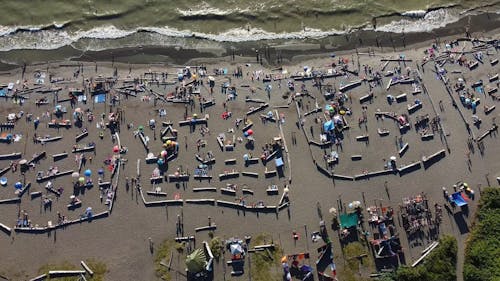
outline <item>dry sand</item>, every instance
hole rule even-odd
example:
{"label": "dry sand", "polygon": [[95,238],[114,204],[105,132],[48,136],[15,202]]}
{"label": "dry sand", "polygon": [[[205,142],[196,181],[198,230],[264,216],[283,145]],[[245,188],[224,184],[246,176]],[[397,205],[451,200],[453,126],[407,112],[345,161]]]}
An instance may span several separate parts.
{"label": "dry sand", "polygon": [[[298,120],[295,105],[277,110],[285,116],[283,130],[289,152],[291,168],[286,165],[284,178],[263,179],[264,167],[261,163],[244,168],[241,156],[248,151],[243,144],[237,144],[235,152],[220,152],[215,139],[218,134],[234,128],[236,137],[242,133],[234,127],[235,119],[243,117],[249,106],[243,100],[251,91],[240,86],[245,83],[258,89],[252,97],[267,100],[263,82],[251,81],[247,73],[262,69],[269,71],[247,58],[251,65],[246,67],[243,62],[221,62],[208,66],[209,73],[216,67],[228,67],[230,72],[238,65],[243,65],[244,79],[230,78],[239,91],[237,99],[227,104],[234,117],[226,121],[221,119],[223,96],[220,92],[220,82],[228,80],[218,75],[214,95],[218,103],[204,112],[210,114],[208,144],[201,152],[213,151],[217,162],[212,169],[214,180],[210,183],[191,180],[184,186],[177,187],[172,183],[160,184],[170,200],[178,192],[183,199],[204,197],[233,201],[236,197],[212,193],[193,193],[191,188],[207,186],[223,187],[227,183],[245,184],[256,193],[245,200],[250,203],[262,200],[268,205],[276,205],[280,196],[267,196],[264,189],[271,184],[280,185],[280,195],[287,176],[292,175],[291,194],[292,207],[277,214],[249,213],[216,206],[190,205],[146,208],[134,190],[126,190],[123,178],[135,176],[137,159],[141,159],[142,186],[145,191],[153,189],[148,179],[155,166],[144,164],[145,149],[124,124],[133,122],[136,127],[141,124],[146,127],[145,134],[152,138],[151,151],[158,154],[162,143],[153,141],[153,133],[147,126],[148,120],[154,118],[158,121],[172,120],[179,131],[180,156],[169,164],[168,173],[172,173],[179,165],[192,171],[198,163],[194,157],[199,131],[189,135],[189,128],[176,125],[183,117],[185,105],[142,102],[138,99],[122,100],[120,106],[125,112],[125,122],[121,125],[120,140],[129,150],[123,157],[129,160],[123,170],[112,214],[107,218],[79,224],[45,234],[0,234],[0,273],[12,280],[24,280],[35,276],[40,265],[66,260],[75,263],[88,258],[96,258],[106,263],[109,271],[105,280],[156,280],[152,255],[149,250],[148,236],[157,244],[162,240],[175,238],[176,215],[183,213],[186,234],[195,235],[194,228],[207,225],[209,216],[217,226],[216,235],[226,238],[234,236],[254,235],[262,232],[271,233],[275,243],[279,243],[288,254],[310,251],[315,259],[315,247],[320,246],[306,241],[305,225],[309,234],[319,228],[317,208],[319,203],[326,220],[331,220],[327,210],[340,200],[346,204],[354,200],[362,201],[362,191],[368,206],[373,204],[396,207],[402,203],[402,198],[425,192],[432,206],[434,202],[444,203],[441,186],[450,187],[458,181],[465,181],[477,191],[478,186],[494,185],[499,169],[497,137],[488,137],[484,140],[485,154],[472,153],[470,169],[465,160],[468,135],[463,122],[440,81],[436,79],[433,63],[427,63],[422,76],[430,95],[409,96],[408,102],[388,106],[385,88],[376,88],[373,103],[367,103],[368,128],[356,125],[362,110],[357,98],[367,93],[369,87],[365,84],[348,92],[352,97],[353,116],[347,118],[352,128],[347,132],[336,173],[352,175],[383,169],[384,160],[397,153],[393,138],[400,134],[392,120],[376,121],[373,114],[377,109],[405,113],[407,104],[418,98],[423,102],[423,109],[411,116],[429,114],[432,119],[436,114],[430,102],[436,107],[439,100],[443,101],[444,112],[439,112],[447,138],[449,150],[445,158],[426,170],[422,169],[403,176],[391,175],[356,181],[332,180],[319,173],[313,163],[310,150],[316,159],[321,159],[323,151],[312,146],[309,150],[305,137],[295,124]],[[32,143],[33,125],[21,118],[12,132],[23,134],[23,140],[10,144],[0,144],[1,154],[20,151],[28,160],[34,152],[45,150],[49,156],[26,175],[26,180],[33,183],[30,191],[45,191],[35,180],[36,171],[56,165],[62,170],[76,168],[73,155],[54,164],[50,155],[64,151],[70,152],[79,129],[48,129],[44,120],[36,133],[40,136],[47,134],[64,136],[63,140],[43,145]],[[83,207],[74,211],[65,209],[71,192],[71,176],[56,179],[55,185],[64,187],[64,194],[53,203],[52,211],[44,212],[39,199],[30,200],[29,194],[25,194],[20,205],[0,205],[0,222],[13,228],[19,210],[25,210],[34,224],[46,225],[48,220],[57,221],[56,211],[75,219],[90,205],[96,213],[107,208],[100,202],[98,188],[94,187],[81,196]],[[94,64],[84,64],[84,77],[112,76],[114,67],[118,68],[118,78],[137,77],[149,71],[167,71],[172,74],[176,69],[170,66],[152,65],[134,65],[130,74],[128,65],[99,64],[97,73]],[[402,139],[410,144],[408,152],[396,161],[400,164],[408,164],[447,147],[438,136],[424,143],[413,127]],[[80,143],[97,142],[97,151],[92,164],[86,164],[94,173],[93,177],[96,182],[96,171],[103,166],[102,161],[111,154],[112,143],[109,131],[101,141],[94,122],[84,124],[91,134]],[[256,141],[254,156],[259,156],[261,146],[280,134],[277,125],[272,123],[262,124],[256,115],[252,115]],[[22,107],[1,99],[0,110],[2,116],[22,110],[39,117],[44,111],[53,109],[53,104],[37,108],[33,103],[41,94],[31,94],[29,99]],[[241,177],[235,180],[219,182],[216,175],[234,166],[224,166],[224,159],[237,158],[236,170],[259,172],[259,179]],[[25,72],[31,86],[35,69],[47,70],[55,77],[71,78],[75,67],[59,67],[58,63],[47,65],[28,66]],[[459,241],[459,261],[462,262],[464,244],[467,233],[460,233],[453,216],[445,214],[440,234],[453,234]],[[473,71],[463,70],[468,81],[487,80],[486,74],[498,73],[499,68],[486,62]],[[425,240],[423,245],[414,245],[407,240],[402,227],[398,227],[408,263],[419,257],[422,249],[430,242]],[[286,67],[290,74],[299,71],[305,64],[322,70],[335,60],[326,56]],[[376,70],[381,67],[380,57],[397,57],[402,51],[371,56],[360,56],[360,65],[369,64]],[[274,81],[270,105],[284,105],[287,101],[281,97],[286,88],[286,81],[281,81],[281,90]],[[21,178],[20,174],[8,172],[9,187],[0,187],[0,199],[14,197],[12,183]],[[406,57],[415,61],[407,64],[413,69],[423,56],[423,49],[408,49],[404,51]],[[76,106],[92,109],[97,116],[109,110],[109,105],[87,103]],[[327,102],[309,80],[306,87],[323,109]],[[21,70],[0,76],[0,83],[16,82],[21,76]],[[312,115],[305,119],[306,132],[314,125],[315,139],[319,139],[320,124],[315,124]],[[491,126],[491,117],[498,115],[498,109],[488,116],[481,116],[482,108],[479,114],[484,122],[479,132]],[[392,95],[411,91],[411,85],[400,85],[389,89]],[[338,239],[333,239],[337,265],[343,265]],[[358,79],[352,75],[324,81],[338,86],[339,82]],[[222,263],[215,266],[215,280],[223,280],[224,270]],[[366,132],[371,136],[369,144],[357,142],[354,138]],[[381,138],[376,132],[380,126],[391,130],[389,137]],[[196,235],[197,245],[209,238],[207,232],[200,232]],[[62,84],[64,96],[68,87],[81,86],[82,76],[73,84]],[[174,267],[183,272],[184,266],[182,257],[174,261]],[[152,88],[162,93],[172,92],[174,86]],[[291,232],[297,230],[303,236],[296,244],[293,240]],[[154,110],[162,108],[167,109],[167,116],[161,119]],[[349,160],[352,154],[362,154],[364,159],[356,162]],[[304,97],[304,106],[313,107],[315,103]],[[233,278],[227,273],[224,280],[242,280],[243,277]],[[297,135],[297,145],[292,145],[292,132]],[[201,90],[203,96],[208,96],[206,84]],[[6,167],[10,161],[0,161],[0,168]],[[459,105],[460,110],[470,118],[470,113]],[[498,104],[490,98],[486,98],[487,104]],[[490,51],[490,58],[498,57],[498,53]],[[201,111],[197,105],[189,114]],[[385,181],[390,195],[388,199],[384,186]],[[476,202],[471,202],[471,211],[475,210]],[[109,172],[105,172],[104,180],[109,179]],[[354,54],[346,57],[358,60]],[[390,63],[388,70],[397,64]],[[267,167],[275,167],[272,161]],[[471,220],[466,218],[468,226]]]}

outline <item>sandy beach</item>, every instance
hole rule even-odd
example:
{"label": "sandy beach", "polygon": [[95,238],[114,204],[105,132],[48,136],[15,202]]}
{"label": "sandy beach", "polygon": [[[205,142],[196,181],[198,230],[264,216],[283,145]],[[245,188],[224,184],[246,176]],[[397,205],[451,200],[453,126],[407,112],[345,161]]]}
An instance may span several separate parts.
{"label": "sandy beach", "polygon": [[[9,180],[5,187],[0,187],[0,199],[21,198],[20,203],[0,204],[0,223],[13,229],[0,233],[0,274],[9,280],[28,280],[45,264],[65,261],[75,264],[92,257],[107,263],[106,280],[157,280],[150,241],[156,245],[166,239],[175,239],[177,216],[183,215],[184,235],[195,235],[197,247],[210,239],[207,231],[196,232],[194,228],[206,226],[209,221],[217,225],[215,235],[224,238],[271,233],[274,243],[279,244],[287,254],[311,252],[311,259],[306,262],[314,265],[316,250],[321,245],[310,240],[311,233],[319,229],[319,222],[324,219],[333,242],[334,260],[341,270],[345,258],[340,250],[339,233],[329,227],[331,221],[330,207],[349,212],[349,202],[360,201],[364,210],[370,206],[392,207],[395,211],[395,224],[407,264],[421,257],[421,251],[434,240],[426,236],[421,239],[408,239],[400,220],[402,199],[424,194],[430,206],[447,204],[443,197],[443,187],[453,194],[453,184],[465,182],[475,191],[475,200],[469,200],[470,213],[466,216],[454,208],[450,213],[444,213],[438,234],[451,234],[459,241],[459,272],[461,272],[464,246],[481,187],[497,184],[500,168],[497,130],[481,139],[482,134],[495,127],[498,110],[489,108],[498,105],[498,31],[472,33],[470,37],[481,40],[473,42],[461,34],[413,45],[361,49],[300,57],[301,52],[291,52],[279,66],[258,63],[255,56],[192,59],[182,66],[165,63],[131,64],[120,58],[113,62],[60,61],[9,69],[0,74],[0,83],[8,97],[0,97],[0,114],[6,123],[9,114],[22,112],[12,129],[4,128],[1,134],[21,135],[19,140],[0,144],[0,154],[20,152],[22,156],[15,159],[0,160],[0,170],[23,159],[31,160],[35,153],[46,152],[46,157],[22,174],[20,164],[1,175]],[[178,153],[175,147],[169,153],[177,155],[161,167],[162,174],[189,173],[189,180],[183,184],[165,180],[153,185],[150,179],[158,165],[156,161],[147,164],[147,152],[158,155],[164,150],[161,132],[171,123],[171,128],[177,130]],[[207,199],[243,203],[248,206],[278,206],[286,185],[289,189],[290,205],[279,211],[264,212],[188,203],[190,199]],[[324,145],[324,123],[330,119],[328,109],[339,97],[349,112],[337,116],[342,119],[342,136],[331,141],[338,144]],[[18,219],[27,216],[31,224],[26,229],[58,224],[58,211],[66,220],[76,220],[87,215],[90,206],[93,214],[105,212],[107,216],[38,233],[17,229]],[[109,113],[117,113],[122,154],[112,150],[118,144],[108,128],[96,126],[101,122],[110,122]],[[265,177],[266,171],[281,170],[275,157],[263,163],[260,158],[276,142],[283,160],[282,172]],[[36,181],[38,171],[71,171],[68,175],[49,180],[59,195],[46,189],[48,181]],[[186,81],[197,80],[193,84],[192,103],[172,103]],[[233,278],[222,262],[214,264],[214,280],[246,280],[247,275]],[[60,120],[69,120],[70,128],[50,128],[58,104],[67,109]],[[74,191],[73,184],[89,168],[94,187]],[[79,170],[79,153],[72,153],[75,145],[87,146],[95,142],[95,151],[85,152],[86,164]],[[94,102],[93,85],[106,80],[106,103]],[[145,205],[139,191],[144,192],[146,201],[180,200],[182,204]],[[474,97],[464,96],[464,103],[455,88],[460,80]],[[13,185],[18,181],[32,186],[19,198]],[[207,124],[179,126],[187,118],[208,119]],[[82,91],[86,102],[81,99],[72,106],[67,93]],[[215,164],[203,166],[195,155],[215,157]],[[422,161],[441,150],[444,156],[428,166]],[[194,180],[196,169],[205,169],[211,180]],[[75,125],[73,112],[79,107],[83,115],[81,128]],[[184,273],[185,264],[182,256],[173,261],[173,268]],[[225,143],[234,148],[221,150],[217,141],[219,134],[225,134]],[[67,206],[75,193],[82,206],[70,210]],[[126,183],[140,172],[140,190]],[[465,98],[480,99],[475,114]],[[245,121],[253,123],[251,138],[244,135]],[[35,89],[15,99],[12,96],[16,90]],[[219,190],[235,185],[235,195],[227,195]],[[404,166],[422,163],[419,169],[402,172]],[[268,195],[267,187],[277,185],[279,195]],[[238,178],[222,179],[218,176],[237,171]],[[40,139],[63,136],[53,142],[35,141],[35,133]],[[137,133],[149,138],[148,150],[145,149]],[[111,182],[111,188],[99,190],[98,181]],[[120,172],[112,176],[110,164],[119,163]],[[193,192],[202,187],[216,187],[216,192]],[[258,159],[257,163],[245,165],[244,155]],[[371,172],[394,170],[382,176],[369,176]],[[335,154],[339,161],[331,166],[326,159]],[[418,129],[419,119],[428,118],[428,125]],[[312,78],[313,73],[329,74],[331,78]],[[77,142],[75,138],[86,128],[87,136]],[[201,102],[213,100],[215,104],[202,109]],[[53,154],[68,153],[68,156],[56,161]],[[188,71],[197,78],[177,78]],[[266,103],[268,106],[251,114],[247,113]],[[176,272],[171,280],[186,280]],[[166,193],[166,196],[147,195],[147,192]],[[44,199],[52,199],[50,207],[44,207]],[[401,144],[408,144],[408,149],[400,154]],[[299,232],[301,239],[294,240],[291,233]],[[353,88],[340,90],[342,87],[354,82]],[[46,104],[38,105],[35,103],[46,97]],[[229,165],[224,160],[236,159],[236,163]],[[250,189],[254,194],[244,194],[242,189]],[[152,119],[155,121],[155,130],[149,126]],[[214,82],[213,93],[210,92],[210,81]],[[36,129],[33,120],[41,119]],[[339,174],[353,179],[340,179]],[[231,87],[238,95],[231,96]],[[399,126],[409,124],[404,131]],[[389,165],[394,156],[395,166]]]}

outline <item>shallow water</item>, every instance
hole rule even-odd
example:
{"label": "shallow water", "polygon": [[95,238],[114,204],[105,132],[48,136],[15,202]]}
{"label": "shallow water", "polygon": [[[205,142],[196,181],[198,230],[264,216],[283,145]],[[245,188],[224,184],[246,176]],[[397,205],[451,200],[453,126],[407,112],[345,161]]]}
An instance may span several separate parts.
{"label": "shallow water", "polygon": [[195,37],[212,41],[221,41],[237,42],[274,39],[305,38],[319,38],[350,31],[354,29],[374,29],[382,31],[411,32],[431,30],[457,20],[462,16],[472,12],[499,11],[500,1],[496,0],[475,1],[469,0],[414,0],[410,1],[388,0],[288,0],[280,1],[274,0],[252,1],[237,0],[179,1],[144,0],[72,1],[59,0],[49,1],[5,1],[0,1],[3,13],[0,19],[0,51],[19,49],[53,49],[68,45],[84,50],[94,50],[114,48],[116,44],[114,39],[128,37],[118,43],[122,46],[136,46],[144,44],[141,40],[144,36],[130,36],[139,33],[151,33],[149,45],[175,45],[175,38]]}

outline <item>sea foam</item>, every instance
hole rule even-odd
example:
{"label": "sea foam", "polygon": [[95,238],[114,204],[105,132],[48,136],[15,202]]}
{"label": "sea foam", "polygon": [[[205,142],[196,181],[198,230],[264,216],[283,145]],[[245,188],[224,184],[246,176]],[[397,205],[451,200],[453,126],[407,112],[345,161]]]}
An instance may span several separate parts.
{"label": "sea foam", "polygon": [[[376,31],[387,32],[401,33],[406,32],[406,33],[417,32],[426,32],[442,27],[446,26],[448,24],[458,21],[460,17],[445,9],[440,9],[428,12],[422,17],[415,20],[401,19],[382,26],[376,28]],[[412,15],[419,14],[414,11],[407,15]]]}
{"label": "sea foam", "polygon": [[[88,50],[101,49],[105,46],[112,46],[116,44],[108,44],[104,41],[122,38],[133,35],[138,32],[148,32],[155,35],[156,40],[145,43],[154,45],[163,46],[169,39],[182,38],[190,38],[205,39],[214,42],[244,42],[249,41],[299,39],[309,38],[314,39],[323,38],[329,36],[342,34],[353,30],[342,31],[336,30],[323,30],[306,27],[300,31],[276,33],[257,28],[234,28],[218,33],[212,33],[194,32],[190,30],[182,30],[170,27],[140,27],[132,29],[124,29],[111,25],[105,25],[87,30],[69,31],[65,28],[60,28],[60,24],[52,24],[52,26],[14,27],[0,26],[0,51],[6,51],[16,49],[55,49],[75,43],[83,39],[96,39],[103,40],[101,45],[96,41],[84,48]],[[377,27],[375,31],[400,33],[421,32],[427,32],[459,20],[460,16],[445,9],[439,9],[428,12],[422,11],[409,11],[401,14],[413,19],[402,19]],[[133,44],[142,45],[144,43],[132,42],[126,46],[133,48]],[[204,13],[222,13],[226,11],[212,10]],[[189,13],[193,14],[202,13],[196,10]],[[373,28],[366,27],[362,30],[373,30]]]}

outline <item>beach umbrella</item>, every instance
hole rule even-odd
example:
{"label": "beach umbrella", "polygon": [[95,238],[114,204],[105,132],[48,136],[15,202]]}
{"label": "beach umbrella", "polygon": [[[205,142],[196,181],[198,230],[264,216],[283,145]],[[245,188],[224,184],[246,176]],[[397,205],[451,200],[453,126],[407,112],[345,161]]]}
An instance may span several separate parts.
{"label": "beach umbrella", "polygon": [[208,76],[208,80],[211,81],[215,81],[215,78],[212,76]]}
{"label": "beach umbrella", "polygon": [[195,112],[192,117],[194,118],[192,119],[197,119],[198,116]]}
{"label": "beach umbrella", "polygon": [[77,113],[81,113],[82,112],[81,108],[77,108],[73,111]]}
{"label": "beach umbrella", "polygon": [[98,174],[101,175],[105,174],[104,173],[104,171],[102,168],[98,170]]}
{"label": "beach umbrella", "polygon": [[249,159],[249,154],[244,154],[243,156],[243,160],[246,161],[250,160]]}
{"label": "beach umbrella", "polygon": [[333,207],[329,209],[329,213],[333,215],[337,215],[337,209]]}
{"label": "beach umbrella", "polygon": [[86,169],[88,170],[85,170],[84,175],[88,177],[89,177],[93,174],[92,173],[90,169]]}
{"label": "beach umbrella", "polygon": [[141,131],[145,130],[144,129],[144,127],[145,126],[142,125],[138,126],[138,130]]}
{"label": "beach umbrella", "polygon": [[23,186],[21,182],[16,182],[14,186],[16,189],[21,189]]}
{"label": "beach umbrella", "polygon": [[5,187],[7,185],[8,179],[6,177],[2,177],[0,180],[0,184]]}
{"label": "beach umbrella", "polygon": [[23,165],[27,164],[28,161],[25,159],[23,159],[19,161],[19,165]]}
{"label": "beach umbrella", "polygon": [[116,144],[113,148],[113,152],[116,153],[118,153],[120,150],[119,146],[117,145]]}
{"label": "beach umbrella", "polygon": [[354,208],[356,208],[360,207],[361,203],[360,201],[353,201],[352,204]]}
{"label": "beach umbrella", "polygon": [[158,159],[157,162],[158,165],[163,165],[164,164],[164,160],[162,159]]}
{"label": "beach umbrella", "polygon": [[287,187],[284,188],[284,193],[287,194],[289,193],[290,189]]}
{"label": "beach umbrella", "polygon": [[161,151],[160,155],[162,156],[160,157],[167,157],[168,153],[166,150],[162,150],[164,151]]}
{"label": "beach umbrella", "polygon": [[244,132],[244,136],[247,137],[251,136],[252,134],[253,136],[253,130],[252,129],[248,129],[248,130]]}
{"label": "beach umbrella", "polygon": [[76,196],[75,195],[71,195],[70,198],[72,200],[76,198]]}
{"label": "beach umbrella", "polygon": [[84,183],[85,182],[85,178],[83,177],[79,177],[79,179],[78,179],[80,183]]}
{"label": "beach umbrella", "polygon": [[73,172],[71,176],[73,178],[78,178],[80,176],[78,172]]}
{"label": "beach umbrella", "polygon": [[396,157],[395,156],[391,156],[390,159],[392,161],[396,161]]}

